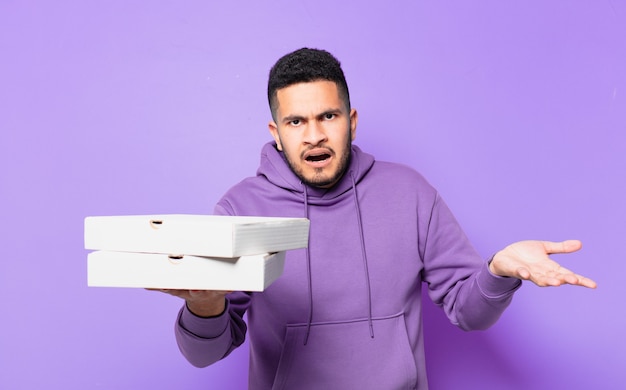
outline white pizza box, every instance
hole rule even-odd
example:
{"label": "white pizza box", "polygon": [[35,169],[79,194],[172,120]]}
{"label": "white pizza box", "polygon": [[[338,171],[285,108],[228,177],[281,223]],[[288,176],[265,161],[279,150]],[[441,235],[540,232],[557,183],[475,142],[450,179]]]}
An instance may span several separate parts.
{"label": "white pizza box", "polygon": [[164,254],[106,251],[96,251],[88,254],[88,287],[133,287],[144,288],[210,290],[245,291],[263,291],[282,274],[284,268],[285,252],[247,256],[236,258],[216,258],[193,256],[175,256]]}
{"label": "white pizza box", "polygon": [[139,252],[218,257],[235,257],[283,251],[308,247],[309,219],[303,218],[198,215],[163,214],[158,215],[108,216],[97,216],[85,218],[84,232],[85,248],[93,250],[104,250],[128,252]]}

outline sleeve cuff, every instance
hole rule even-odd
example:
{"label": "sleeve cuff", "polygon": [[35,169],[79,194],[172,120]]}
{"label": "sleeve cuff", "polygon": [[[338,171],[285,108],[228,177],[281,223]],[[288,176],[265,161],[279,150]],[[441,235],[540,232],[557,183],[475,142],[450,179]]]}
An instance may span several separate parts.
{"label": "sleeve cuff", "polygon": [[194,314],[188,309],[185,303],[179,313],[178,325],[187,331],[201,338],[210,339],[219,337],[227,330],[229,323],[229,318],[228,314],[229,308],[229,303],[227,299],[225,310],[221,315],[214,317],[200,317]]}
{"label": "sleeve cuff", "polygon": [[493,299],[497,299],[511,295],[514,292],[521,287],[522,281],[516,278],[504,277],[493,274],[489,269],[489,262],[484,263],[482,270],[479,272],[477,280],[478,285],[483,294],[488,298]]}

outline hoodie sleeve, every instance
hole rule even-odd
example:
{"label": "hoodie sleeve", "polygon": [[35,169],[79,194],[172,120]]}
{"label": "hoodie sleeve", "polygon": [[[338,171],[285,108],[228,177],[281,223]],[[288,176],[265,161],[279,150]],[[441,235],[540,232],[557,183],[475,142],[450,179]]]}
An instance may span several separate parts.
{"label": "hoodie sleeve", "polygon": [[181,352],[190,363],[197,367],[205,367],[214,363],[229,355],[232,351],[244,342],[247,327],[242,317],[249,304],[250,296],[242,292],[236,292],[228,295],[224,313],[216,317],[205,318],[196,316],[184,304],[177,318],[175,329],[176,341]]}
{"label": "hoodie sleeve", "polygon": [[[247,326],[243,317],[250,303],[251,297],[249,293],[241,292],[234,292],[227,295],[225,311],[220,316],[207,318],[197,316],[190,311],[185,303],[179,312],[175,325],[175,336],[179,349],[185,358],[193,365],[197,367],[206,367],[224,358],[245,341]],[[226,209],[218,205],[215,209],[215,215],[233,215]]]}
{"label": "hoodie sleeve", "polygon": [[488,262],[481,259],[443,200],[437,195],[434,202],[427,225],[423,227],[426,232],[426,238],[423,244],[424,279],[428,286],[428,293],[434,303],[442,307],[451,322],[464,330],[475,330],[486,329],[495,323],[511,302],[513,294],[521,285],[521,280],[496,276],[488,270]]}

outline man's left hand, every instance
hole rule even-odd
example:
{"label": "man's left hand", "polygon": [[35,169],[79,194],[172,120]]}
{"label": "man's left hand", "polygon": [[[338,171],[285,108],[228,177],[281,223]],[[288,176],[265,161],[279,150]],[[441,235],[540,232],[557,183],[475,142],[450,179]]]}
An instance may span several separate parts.
{"label": "man's left hand", "polygon": [[577,285],[596,289],[596,282],[586,277],[576,274],[549,258],[549,255],[575,252],[583,246],[579,240],[568,240],[560,242],[540,241],[522,241],[511,244],[496,254],[489,265],[490,271],[496,275],[516,278],[524,280],[529,280],[539,286],[559,286],[565,284]]}

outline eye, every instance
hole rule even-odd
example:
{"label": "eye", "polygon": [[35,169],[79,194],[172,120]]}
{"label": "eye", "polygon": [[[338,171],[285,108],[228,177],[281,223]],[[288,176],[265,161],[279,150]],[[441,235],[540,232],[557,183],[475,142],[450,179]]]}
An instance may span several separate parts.
{"label": "eye", "polygon": [[292,126],[297,126],[301,125],[302,121],[299,119],[295,119],[291,121],[288,123]]}
{"label": "eye", "polygon": [[332,113],[327,113],[325,114],[324,114],[323,118],[326,120],[331,120],[335,118],[336,116],[336,114]]}

